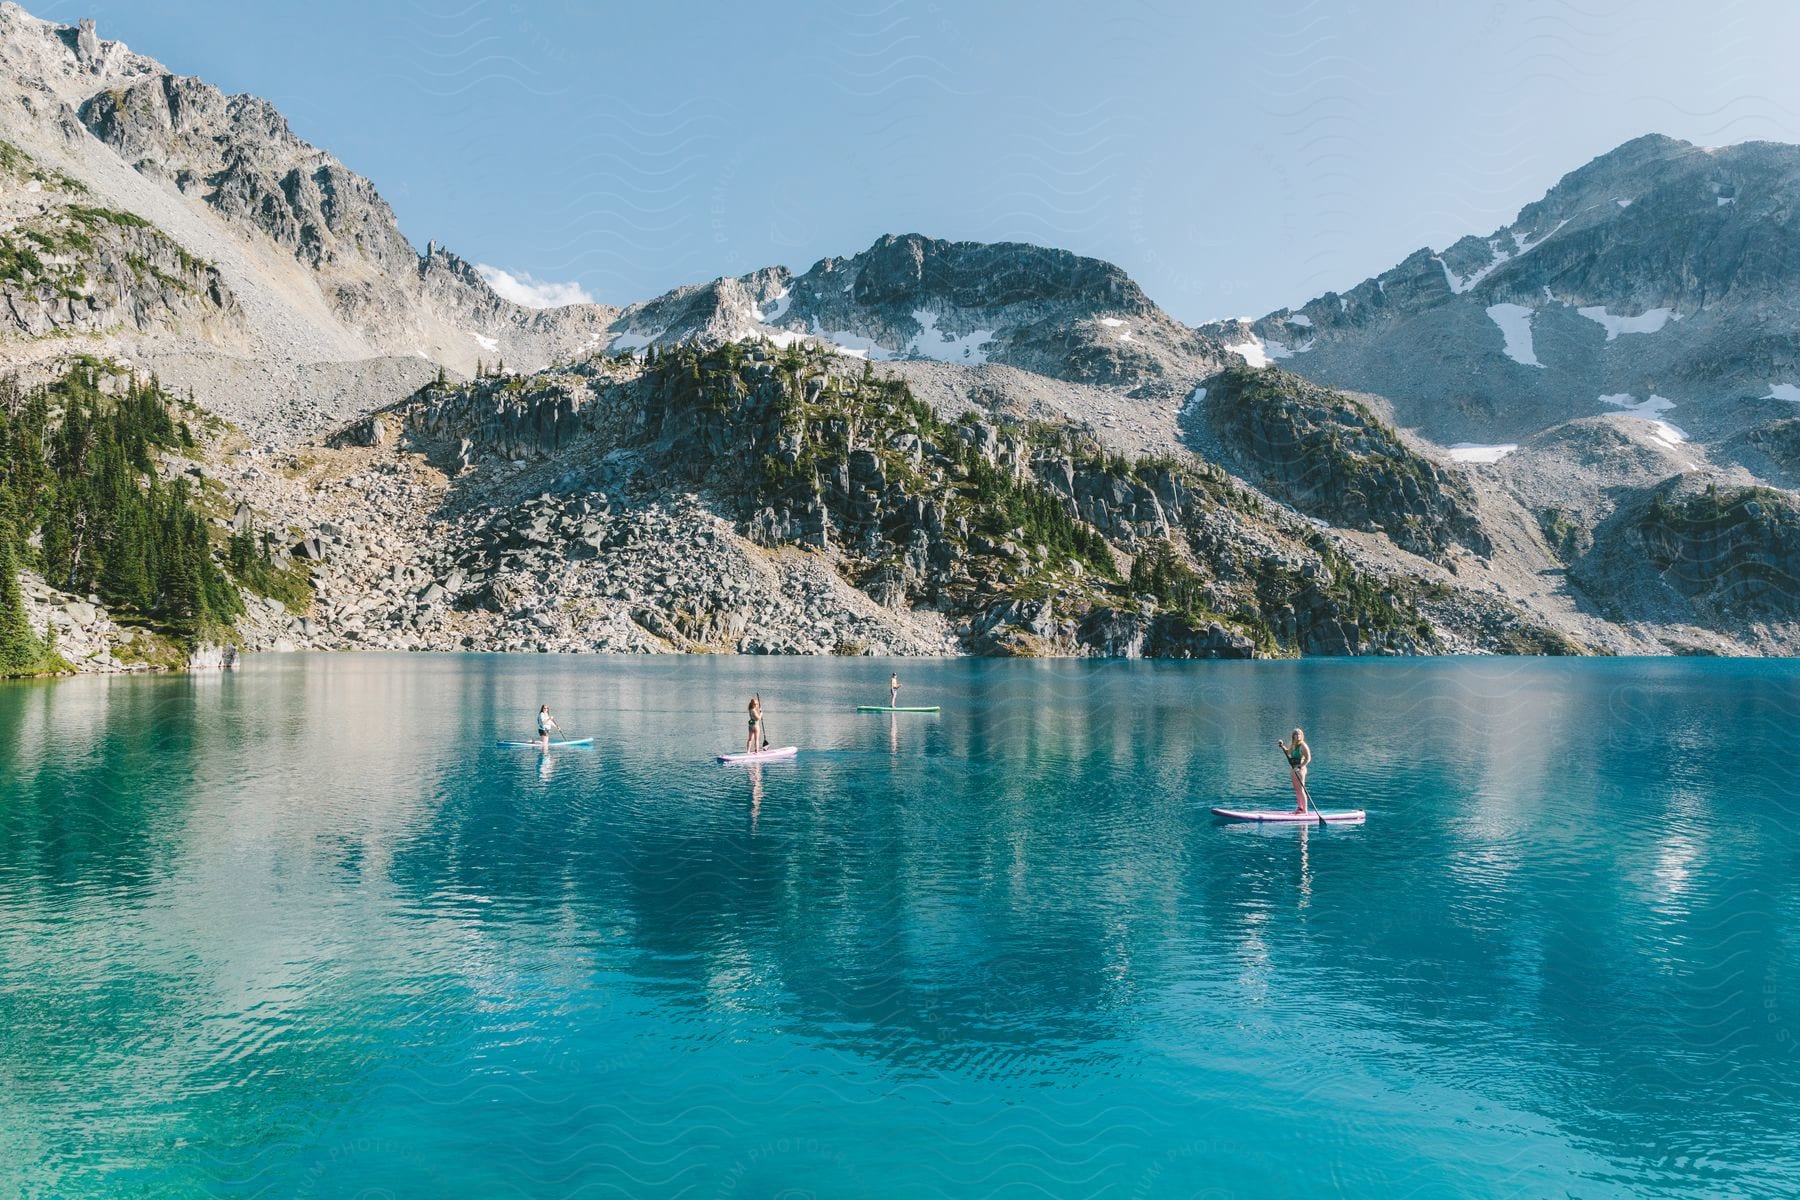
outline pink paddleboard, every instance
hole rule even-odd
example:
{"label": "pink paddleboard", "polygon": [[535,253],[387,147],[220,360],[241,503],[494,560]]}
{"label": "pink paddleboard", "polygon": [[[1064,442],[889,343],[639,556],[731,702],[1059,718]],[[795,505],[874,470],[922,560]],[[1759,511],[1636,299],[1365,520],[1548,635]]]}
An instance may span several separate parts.
{"label": "pink paddleboard", "polygon": [[729,764],[754,762],[795,757],[799,751],[795,745],[749,753],[725,754],[717,756],[719,762]]}
{"label": "pink paddleboard", "polygon": [[1362,823],[1366,817],[1365,810],[1310,811],[1303,813],[1290,810],[1238,810],[1222,808],[1212,808],[1212,814],[1231,820],[1271,823],[1318,824],[1322,816],[1325,823]]}

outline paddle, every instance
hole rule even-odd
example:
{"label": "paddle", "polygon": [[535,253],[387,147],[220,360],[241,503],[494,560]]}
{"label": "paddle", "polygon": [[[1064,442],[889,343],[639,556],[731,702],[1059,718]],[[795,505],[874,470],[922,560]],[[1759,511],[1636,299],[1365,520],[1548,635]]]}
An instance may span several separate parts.
{"label": "paddle", "polygon": [[[1298,783],[1300,792],[1304,798],[1307,809],[1313,813],[1318,819],[1319,824],[1323,827],[1327,823],[1323,815],[1311,799],[1309,790],[1303,780],[1295,778],[1294,782]],[[1292,775],[1294,768],[1286,746],[1278,739],[1277,743],[1278,749],[1282,750],[1284,758]]]}
{"label": "paddle", "polygon": [[[759,711],[759,730],[762,736],[761,746],[760,750],[768,750],[770,743],[766,736],[766,717],[762,716]],[[760,693],[755,696],[760,708]]]}

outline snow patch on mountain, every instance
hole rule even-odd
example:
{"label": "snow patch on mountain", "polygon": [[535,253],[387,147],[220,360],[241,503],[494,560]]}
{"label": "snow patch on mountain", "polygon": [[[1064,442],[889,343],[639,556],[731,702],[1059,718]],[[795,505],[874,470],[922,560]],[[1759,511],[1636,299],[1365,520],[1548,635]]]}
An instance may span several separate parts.
{"label": "snow patch on mountain", "polygon": [[1516,231],[1513,236],[1518,247],[1518,254],[1523,255],[1549,239],[1569,223],[1569,218],[1563,218],[1552,229],[1539,238],[1533,239],[1522,238]]}
{"label": "snow patch on mountain", "polygon": [[1621,409],[1625,414],[1645,420],[1653,427],[1653,435],[1671,448],[1687,441],[1689,436],[1685,431],[1663,419],[1662,414],[1676,407],[1675,402],[1653,393],[1644,401],[1636,401],[1630,393],[1603,394],[1598,398],[1601,403]]}
{"label": "snow patch on mountain", "polygon": [[1250,367],[1259,369],[1271,365],[1274,360],[1292,357],[1294,351],[1279,341],[1259,337],[1251,333],[1244,341],[1225,345],[1224,349],[1243,358]]}
{"label": "snow patch on mountain", "polygon": [[1671,319],[1680,321],[1680,315],[1665,307],[1652,308],[1637,316],[1611,314],[1604,306],[1587,306],[1576,309],[1579,315],[1602,325],[1606,330],[1606,341],[1611,341],[1624,334],[1651,334],[1660,331]]}
{"label": "snow patch on mountain", "polygon": [[645,333],[635,332],[624,332],[619,334],[609,343],[608,350],[614,353],[644,349],[661,337],[664,331],[659,329]]}
{"label": "snow patch on mountain", "polygon": [[1443,270],[1447,284],[1453,294],[1463,294],[1491,270],[1491,266],[1466,277],[1458,277],[1440,256],[1433,255],[1433,259]]}
{"label": "snow patch on mountain", "polygon": [[1785,383],[1771,384],[1771,390],[1763,399],[1774,399],[1800,403],[1800,385]]}
{"label": "snow patch on mountain", "polygon": [[1476,464],[1489,464],[1496,463],[1519,448],[1516,443],[1486,445],[1471,443],[1456,443],[1447,448],[1452,461]]}
{"label": "snow patch on mountain", "polygon": [[759,328],[741,340],[743,341],[766,340],[779,349],[784,349],[809,340],[809,335],[802,333],[764,326]]}
{"label": "snow patch on mountain", "polygon": [[1490,239],[1488,248],[1493,257],[1489,263],[1466,277],[1458,277],[1440,255],[1433,256],[1443,270],[1450,290],[1459,295],[1468,292],[1483,280],[1508,262],[1520,257],[1542,243],[1568,223],[1566,218],[1540,238],[1532,239],[1516,230],[1506,231],[1514,244],[1510,250],[1498,247]]}
{"label": "snow patch on mountain", "polygon": [[766,309],[753,305],[751,310],[754,321],[763,324],[771,324],[779,320],[786,313],[792,302],[791,290],[784,286],[771,297],[770,304]]}
{"label": "snow patch on mountain", "polygon": [[937,329],[939,314],[926,309],[915,309],[912,315],[921,327],[921,332],[908,343],[906,350],[909,354],[937,361],[970,364],[979,364],[988,362],[985,346],[996,337],[996,330],[978,329],[959,337]]}
{"label": "snow patch on mountain", "polygon": [[846,356],[880,361],[892,359],[892,353],[873,339],[850,331],[822,329],[816,317],[811,322],[811,334],[830,343]]}
{"label": "snow patch on mountain", "polygon": [[1489,306],[1485,312],[1501,331],[1504,341],[1504,353],[1514,361],[1527,366],[1542,368],[1543,364],[1536,359],[1532,338],[1531,319],[1535,311],[1520,304],[1502,303]]}

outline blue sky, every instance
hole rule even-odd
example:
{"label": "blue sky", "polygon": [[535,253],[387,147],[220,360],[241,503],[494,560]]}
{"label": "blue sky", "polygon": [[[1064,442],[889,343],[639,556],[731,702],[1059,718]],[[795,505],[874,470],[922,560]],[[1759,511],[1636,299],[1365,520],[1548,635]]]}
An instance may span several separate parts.
{"label": "blue sky", "polygon": [[542,0],[314,0],[304,5],[215,0],[55,0],[26,6],[52,20],[96,16],[101,32],[186,73],[274,100],[299,132],[374,180],[416,244],[434,238],[469,258],[622,304],[685,283],[781,262],[801,270],[824,255],[856,253],[885,231],[1053,244],[1120,263],[1172,314],[1190,321],[1255,314],[1353,284],[1417,248],[1495,229],[1567,171],[1625,139],[1655,130],[1708,145],[1762,138],[1800,142],[1800,76],[1785,59],[1800,39],[1800,4],[1650,0],[1240,3],[882,0],[770,5]]}

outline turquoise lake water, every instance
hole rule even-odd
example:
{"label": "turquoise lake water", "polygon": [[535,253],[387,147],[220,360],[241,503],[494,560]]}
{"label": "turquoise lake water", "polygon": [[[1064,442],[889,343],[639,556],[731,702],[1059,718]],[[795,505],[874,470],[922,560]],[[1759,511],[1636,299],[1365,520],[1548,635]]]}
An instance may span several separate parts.
{"label": "turquoise lake water", "polygon": [[[94,679],[0,686],[0,1195],[134,1197],[1704,1196],[1800,1194],[1800,789],[1793,764],[1800,667],[1768,662],[1486,660],[1175,664],[903,661],[901,703],[941,703],[941,716],[854,714],[856,703],[885,703],[889,660],[305,655],[255,658],[226,678]],[[1274,738],[1306,725],[1320,804],[1369,810],[1362,828],[1265,828],[1217,823],[1210,806],[1291,804]],[[710,761],[743,744],[745,700],[763,694],[771,741],[805,748],[798,760],[750,769]],[[501,750],[494,740],[526,733],[541,701],[593,751]]]}

